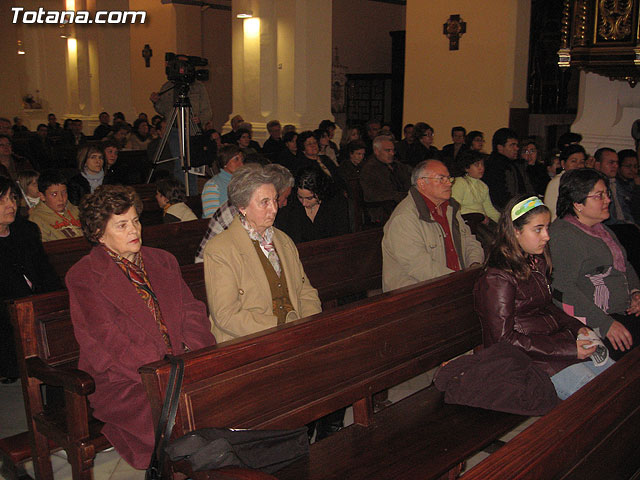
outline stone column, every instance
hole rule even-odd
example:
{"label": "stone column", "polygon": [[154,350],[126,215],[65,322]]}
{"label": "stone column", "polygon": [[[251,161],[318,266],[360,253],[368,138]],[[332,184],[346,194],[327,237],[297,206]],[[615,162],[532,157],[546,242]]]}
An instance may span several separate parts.
{"label": "stone column", "polygon": [[[232,19],[233,111],[232,115],[241,114],[245,120],[252,123],[254,139],[261,143],[267,138],[266,123],[272,119],[278,119],[284,125],[289,123],[297,125],[299,131],[316,128],[322,119],[334,119],[331,113],[332,3],[325,0],[246,0],[233,3]],[[253,13],[253,18],[238,19],[236,14],[249,10]],[[224,126],[224,132],[231,130],[228,121]]]}
{"label": "stone column", "polygon": [[581,134],[584,138],[581,143],[589,154],[593,154],[600,147],[611,147],[617,151],[628,148],[635,149],[635,143],[631,135],[631,129],[634,121],[640,118],[640,87],[631,88],[627,82],[621,81],[611,81],[606,77],[592,73],[586,73],[582,71],[580,78],[578,113],[576,119],[571,127],[571,131]]}

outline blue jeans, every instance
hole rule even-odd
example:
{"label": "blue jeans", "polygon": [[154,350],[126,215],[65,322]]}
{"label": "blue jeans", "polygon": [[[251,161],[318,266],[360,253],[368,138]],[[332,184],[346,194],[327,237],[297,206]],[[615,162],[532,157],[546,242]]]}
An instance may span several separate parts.
{"label": "blue jeans", "polygon": [[[168,142],[172,157],[179,157],[179,137],[177,128],[172,128],[169,137]],[[180,162],[177,158],[174,162],[174,176],[180,183],[185,184],[185,173]],[[188,174],[189,190],[189,196],[198,195],[197,179],[197,175]]]}
{"label": "blue jeans", "polygon": [[574,364],[562,370],[551,377],[552,382],[560,399],[564,400],[570,396],[598,375],[615,363],[611,358],[607,358],[607,360],[601,367],[596,367],[591,360]]}

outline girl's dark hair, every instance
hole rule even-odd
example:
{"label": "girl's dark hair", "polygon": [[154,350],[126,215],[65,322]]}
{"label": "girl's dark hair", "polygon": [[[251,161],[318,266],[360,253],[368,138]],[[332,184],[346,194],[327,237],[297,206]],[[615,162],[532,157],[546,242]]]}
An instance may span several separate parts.
{"label": "girl's dark hair", "polygon": [[346,146],[348,154],[350,155],[356,151],[358,150],[365,149],[366,151],[366,147],[365,143],[360,140],[356,140],[348,143]]}
{"label": "girl's dark hair", "polygon": [[295,178],[295,185],[296,189],[305,189],[314,193],[321,202],[331,197],[333,193],[332,185],[330,179],[317,168],[311,167],[302,169],[298,172]]}
{"label": "girl's dark hair", "polygon": [[142,118],[139,118],[134,121],[133,126],[133,133],[142,141],[146,140],[148,138],[149,134],[147,132],[147,135],[143,137],[138,130],[140,126],[141,125],[145,123],[149,125],[148,121]]}
{"label": "girl's dark hair", "polygon": [[456,177],[461,177],[465,175],[468,168],[475,163],[481,161],[486,160],[487,155],[481,152],[469,149],[461,151],[455,159],[452,171],[452,175]]}
{"label": "girl's dark hair", "polygon": [[319,128],[313,131],[313,133],[314,139],[315,137],[317,141],[319,145],[322,137],[326,135],[328,136],[328,131],[324,129]]}
{"label": "girl's dark hair", "polygon": [[[544,205],[537,206],[523,215],[519,217],[514,221],[511,220],[511,212],[514,206],[520,202],[530,197],[530,195],[521,195],[511,199],[507,204],[498,221],[498,228],[495,240],[485,263],[486,266],[500,269],[508,272],[512,274],[519,280],[526,280],[530,275],[532,270],[528,260],[528,254],[521,248],[516,236],[516,231],[521,231],[534,215],[545,212],[550,213],[548,208]],[[549,251],[549,246],[546,245],[543,254],[546,260],[548,272],[551,270],[551,259]]]}
{"label": "girl's dark hair", "polygon": [[184,185],[172,177],[168,178],[162,179],[156,182],[156,190],[168,200],[169,204],[173,205],[178,203],[185,202],[186,198],[186,191]]}
{"label": "girl's dark hair", "polygon": [[581,145],[577,144],[571,144],[561,150],[559,158],[560,158],[560,161],[567,161],[568,157],[576,153],[583,153],[586,159],[587,155],[585,149]]}
{"label": "girl's dark hair", "polygon": [[290,142],[298,135],[297,132],[293,131],[289,131],[283,135],[282,139],[284,143],[288,143]]}
{"label": "girl's dark hair", "polygon": [[4,197],[7,192],[11,192],[13,196],[17,199],[19,190],[17,186],[11,178],[0,175],[0,197]]}
{"label": "girl's dark hair", "polygon": [[576,215],[573,204],[578,203],[584,204],[588,195],[593,189],[598,180],[603,180],[608,190],[609,182],[607,177],[601,173],[593,169],[587,168],[582,168],[569,171],[564,173],[560,179],[559,190],[556,211],[558,218],[562,218],[568,215]]}
{"label": "girl's dark hair", "polygon": [[484,136],[483,132],[474,130],[468,133],[465,137],[465,142],[468,147],[471,147],[471,145],[474,139],[478,137],[484,138]]}

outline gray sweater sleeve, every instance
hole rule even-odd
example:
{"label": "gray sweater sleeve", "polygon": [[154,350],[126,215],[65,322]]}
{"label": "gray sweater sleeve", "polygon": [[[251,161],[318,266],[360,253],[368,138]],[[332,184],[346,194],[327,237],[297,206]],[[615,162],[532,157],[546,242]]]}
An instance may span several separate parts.
{"label": "gray sweater sleeve", "polygon": [[554,302],[567,313],[579,319],[585,319],[588,326],[592,328],[598,328],[601,336],[605,336],[613,322],[613,318],[596,306],[592,298],[578,285],[578,279],[584,275],[583,266],[583,258],[590,254],[582,247],[578,232],[572,232],[566,228],[558,228],[557,222],[564,222],[560,220],[555,221],[551,233],[550,245],[553,264],[552,277],[552,288],[563,296],[561,301],[554,297]]}

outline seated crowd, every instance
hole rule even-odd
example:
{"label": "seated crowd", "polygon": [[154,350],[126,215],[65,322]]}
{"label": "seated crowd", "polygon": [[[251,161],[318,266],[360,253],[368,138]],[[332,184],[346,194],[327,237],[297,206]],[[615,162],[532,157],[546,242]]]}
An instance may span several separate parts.
{"label": "seated crowd", "polygon": [[[386,292],[469,268],[485,268],[474,290],[475,308],[483,328],[484,346],[506,342],[526,352],[533,363],[549,376],[561,400],[568,397],[634,347],[639,339],[640,283],[636,272],[640,263],[640,181],[636,151],[600,148],[589,158],[577,134],[561,136],[558,155],[540,159],[535,139],[520,139],[515,131],[503,127],[492,135],[492,152],[484,153],[484,133],[459,126],[451,128],[452,143],[437,149],[434,129],[424,121],[406,125],[400,141],[378,120],[344,129],[339,145],[333,141],[337,125],[326,119],[314,130],[301,131],[272,119],[266,126],[270,137],[261,146],[252,139],[252,126],[238,114],[231,119],[231,131],[221,136],[203,115],[203,132],[216,161],[207,163],[200,201],[209,226],[194,259],[204,264],[208,306],[195,299],[182,278],[176,259],[166,251],[142,246],[141,198],[128,183],[128,165],[118,162],[122,150],[146,150],[153,159],[167,125],[163,117],[140,114],[131,127],[120,114],[102,112],[91,139],[84,135],[79,119],[60,127],[54,114],[31,136],[18,121],[12,130],[0,118],[0,253],[3,271],[2,301],[62,288],[45,255],[42,242],[84,236],[94,248],[66,274],[73,326],[80,346],[79,367],[93,376],[97,390],[89,398],[96,417],[105,422],[103,433],[128,463],[139,469],[147,466],[153,445],[153,424],[138,368],[167,354],[178,354],[254,333],[320,312],[322,305],[299,260],[296,244],[350,233],[362,226],[382,228],[382,290]],[[198,219],[187,203],[198,193],[197,185],[175,160],[165,168],[153,166],[155,197],[166,224]],[[0,322],[3,334],[1,375],[7,383],[18,377],[8,312],[3,301]],[[336,411],[307,427],[319,440],[342,428],[345,410]],[[75,167],[56,161],[55,146],[71,147],[75,153]],[[151,95],[158,113],[167,114],[160,93]],[[176,151],[173,129],[168,135],[171,154]]]}

